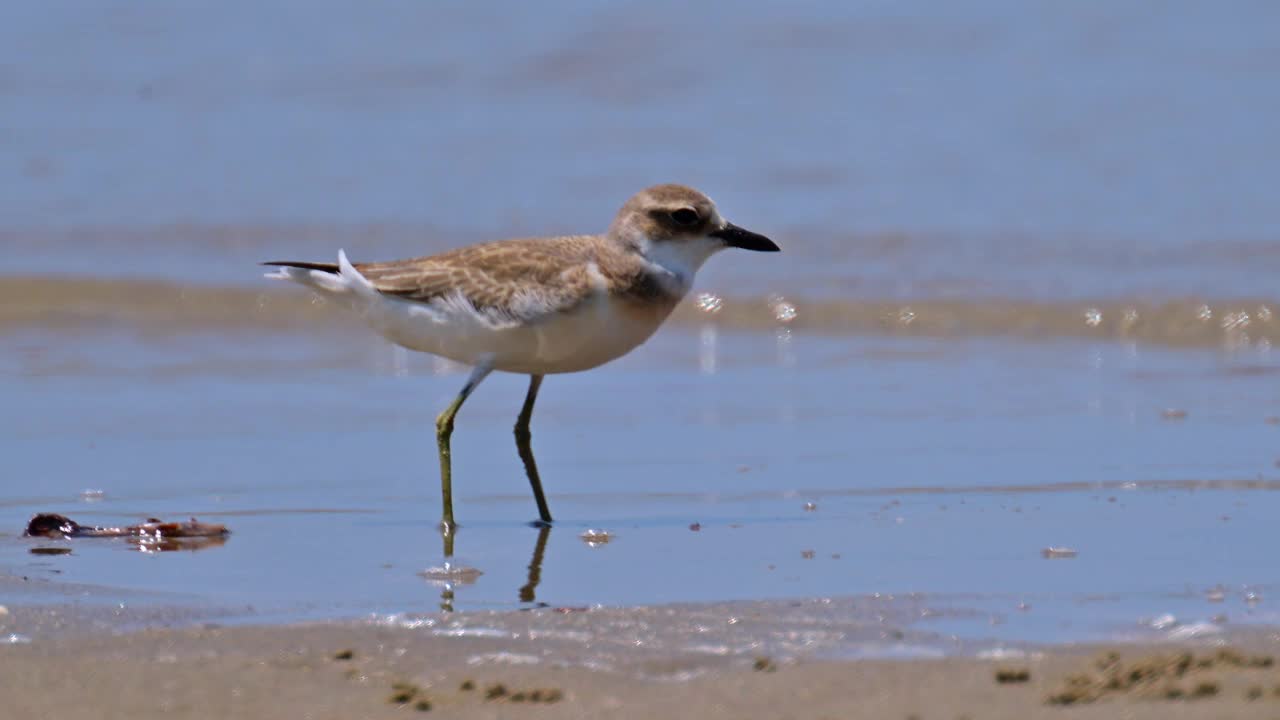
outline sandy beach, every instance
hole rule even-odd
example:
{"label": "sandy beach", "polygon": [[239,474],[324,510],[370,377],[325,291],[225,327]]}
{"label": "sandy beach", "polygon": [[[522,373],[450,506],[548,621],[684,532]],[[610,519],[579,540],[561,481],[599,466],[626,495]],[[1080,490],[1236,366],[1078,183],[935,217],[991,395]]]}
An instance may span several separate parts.
{"label": "sandy beach", "polygon": [[12,717],[149,718],[383,718],[418,716],[461,718],[547,717],[568,718],[973,718],[1273,718],[1280,709],[1280,671],[1274,663],[1280,642],[1272,633],[1231,645],[1082,647],[1047,649],[1000,659],[806,661],[779,665],[764,655],[713,668],[679,663],[650,672],[680,670],[682,678],[649,679],[525,658],[538,656],[538,641],[444,637],[384,628],[317,625],[141,631],[122,635],[82,635],[37,644],[0,646],[0,688]]}

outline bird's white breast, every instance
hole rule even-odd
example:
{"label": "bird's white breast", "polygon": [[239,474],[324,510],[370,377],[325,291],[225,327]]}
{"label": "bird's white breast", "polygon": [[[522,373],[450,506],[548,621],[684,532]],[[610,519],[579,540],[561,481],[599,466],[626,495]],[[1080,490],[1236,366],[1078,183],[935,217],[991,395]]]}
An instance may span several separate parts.
{"label": "bird's white breast", "polygon": [[534,374],[550,374],[587,370],[622,356],[649,338],[666,318],[674,304],[663,301],[650,305],[597,293],[571,311],[548,314],[528,323],[495,320],[495,316],[477,310],[459,296],[447,297],[424,303],[409,301],[384,295],[363,313],[370,325],[391,341],[410,349],[431,353],[468,365],[491,362],[496,370]]}

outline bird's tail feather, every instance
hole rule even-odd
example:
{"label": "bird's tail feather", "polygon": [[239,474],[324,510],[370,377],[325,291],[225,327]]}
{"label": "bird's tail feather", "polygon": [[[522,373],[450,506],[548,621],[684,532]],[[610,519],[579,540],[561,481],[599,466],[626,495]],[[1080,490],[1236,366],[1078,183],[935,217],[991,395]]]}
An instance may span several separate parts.
{"label": "bird's tail feather", "polygon": [[260,263],[263,266],[269,266],[313,270],[334,274],[338,274],[339,270],[339,266],[335,263],[321,263],[290,261],[269,261]]}
{"label": "bird's tail feather", "polygon": [[337,263],[321,263],[286,261],[263,262],[262,265],[277,267],[277,271],[266,274],[268,278],[289,280],[312,288],[326,294],[339,295],[351,293],[366,296],[377,293],[376,289],[348,260],[344,251],[340,250]]}

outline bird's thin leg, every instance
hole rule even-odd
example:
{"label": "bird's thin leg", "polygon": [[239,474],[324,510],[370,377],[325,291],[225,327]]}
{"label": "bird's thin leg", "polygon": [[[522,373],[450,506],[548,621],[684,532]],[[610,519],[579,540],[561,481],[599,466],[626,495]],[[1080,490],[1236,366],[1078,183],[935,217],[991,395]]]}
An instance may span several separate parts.
{"label": "bird's thin leg", "polygon": [[456,526],[453,514],[451,472],[451,461],[450,440],[454,425],[454,419],[461,406],[474,390],[493,369],[491,364],[484,363],[474,368],[466,383],[456,398],[438,417],[436,423],[441,475],[443,514],[441,525],[443,532],[450,535]]}
{"label": "bird's thin leg", "polygon": [[514,429],[518,452],[522,460],[537,503],[541,523],[548,524],[553,521],[544,495],[531,445],[530,421],[539,388],[543,379],[543,375],[531,375],[528,392]]}

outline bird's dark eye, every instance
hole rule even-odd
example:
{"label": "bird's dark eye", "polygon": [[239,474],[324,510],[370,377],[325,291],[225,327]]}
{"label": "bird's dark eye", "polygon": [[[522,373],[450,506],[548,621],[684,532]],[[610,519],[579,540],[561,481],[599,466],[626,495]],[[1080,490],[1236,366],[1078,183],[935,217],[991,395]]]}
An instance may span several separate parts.
{"label": "bird's dark eye", "polygon": [[671,219],[677,224],[681,226],[691,226],[695,224],[699,221],[699,216],[696,210],[689,208],[681,208],[670,213]]}

